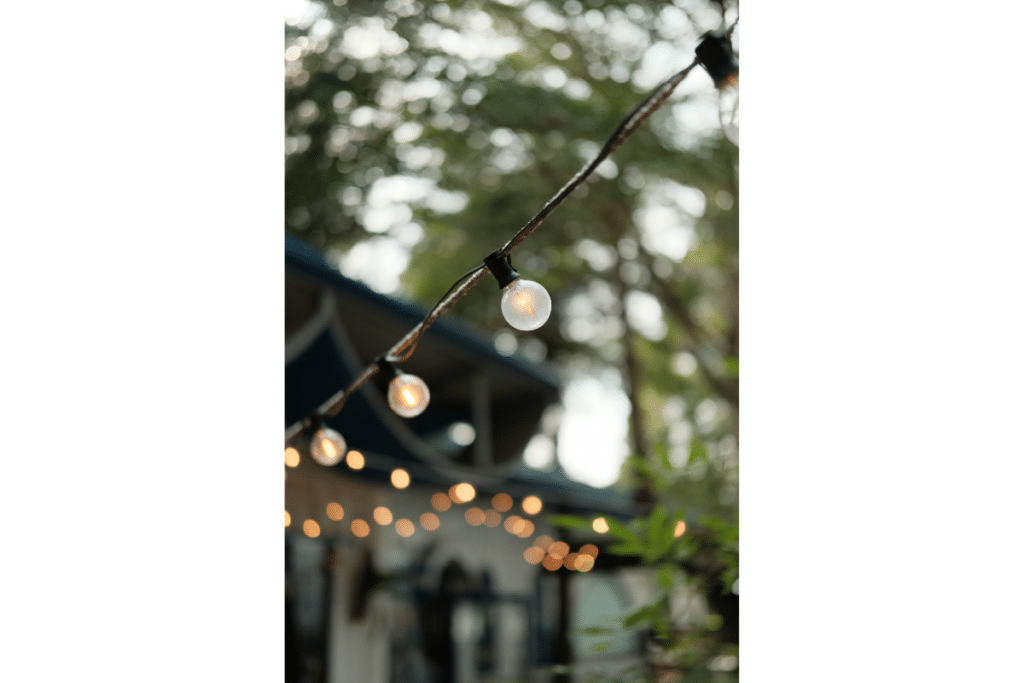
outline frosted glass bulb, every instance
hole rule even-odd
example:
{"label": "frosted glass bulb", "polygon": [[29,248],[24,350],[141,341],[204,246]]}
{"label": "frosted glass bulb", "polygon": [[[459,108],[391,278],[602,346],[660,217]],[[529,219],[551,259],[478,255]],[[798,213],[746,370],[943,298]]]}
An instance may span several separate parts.
{"label": "frosted glass bulb", "polygon": [[420,378],[411,374],[402,373],[393,378],[389,383],[388,392],[388,402],[393,411],[403,417],[410,418],[420,415],[428,405],[430,398],[429,390],[425,382]]}
{"label": "frosted glass bulb", "polygon": [[313,459],[318,463],[324,466],[332,466],[338,464],[347,451],[347,443],[340,433],[328,428],[321,428],[315,432],[311,440],[310,453]]}
{"label": "frosted glass bulb", "polygon": [[725,137],[735,145],[739,146],[739,113],[738,70],[722,81],[719,87],[720,120]]}
{"label": "frosted glass bulb", "polygon": [[501,308],[503,315],[509,324],[515,328],[524,331],[535,330],[544,324],[549,318],[552,307],[551,297],[542,285],[536,282],[518,278],[504,288],[501,301]]}

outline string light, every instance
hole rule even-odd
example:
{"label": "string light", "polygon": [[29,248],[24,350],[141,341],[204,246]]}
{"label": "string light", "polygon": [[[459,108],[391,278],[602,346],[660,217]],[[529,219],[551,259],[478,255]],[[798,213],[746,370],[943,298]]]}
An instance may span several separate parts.
{"label": "string light", "polygon": [[[344,457],[354,471],[366,465],[363,455],[353,450],[346,458],[347,444],[339,432],[321,426],[322,417],[337,415],[350,395],[380,371],[388,380],[387,393],[389,405],[396,414],[409,419],[423,413],[430,401],[430,392],[422,378],[400,371],[391,361],[404,362],[412,355],[424,332],[484,277],[485,270],[493,273],[502,292],[501,311],[507,322],[520,331],[538,330],[550,317],[552,306],[550,294],[538,283],[524,279],[511,265],[511,251],[536,229],[558,205],[573,193],[619,145],[665,102],[678,85],[698,63],[707,70],[719,92],[721,124],[725,137],[738,146],[739,128],[738,65],[732,54],[731,29],[721,34],[706,34],[696,50],[696,61],[659,85],[622,121],[594,159],[549,200],[542,209],[503,246],[484,259],[484,263],[459,278],[419,324],[362,373],[352,383],[309,416],[286,429],[286,441],[306,428],[315,428],[310,444],[310,456],[322,466],[334,466]],[[570,555],[568,545],[541,535],[523,555],[532,564],[542,561],[538,553],[545,553],[542,566],[553,572],[564,564],[569,569],[588,571],[595,565],[597,547],[589,545]],[[477,525],[497,526],[512,502],[505,493],[494,497],[492,510],[471,509],[465,514]],[[449,496],[438,492],[430,501],[438,512],[450,509],[452,502],[465,503],[474,499],[476,491],[468,482],[451,487]],[[526,539],[534,532],[534,523],[514,515],[505,519],[505,529]],[[543,505],[537,496],[529,496],[522,502],[523,511],[531,515],[539,513]],[[374,520],[382,526],[392,523],[392,512],[383,506],[374,509]],[[425,512],[419,519],[424,529],[433,530],[439,527],[438,515]],[[357,518],[351,524],[353,534],[362,538],[370,534],[370,525]],[[407,471],[394,470],[391,482],[400,489],[410,485]],[[400,519],[395,526],[400,536],[411,536],[416,529],[410,520]],[[302,532],[315,539],[321,532],[316,520],[305,519]],[[296,467],[300,460],[298,451],[290,446],[286,450],[286,466]],[[345,515],[340,505],[331,502],[327,510],[328,517],[337,521]],[[601,534],[610,530],[606,520],[600,516],[593,521],[593,529]],[[685,524],[680,521],[675,530],[676,538],[685,532]],[[285,511],[285,527],[291,524],[291,516]]]}
{"label": "string light", "polygon": [[394,412],[402,417],[409,418],[415,417],[423,413],[429,403],[430,393],[426,384],[420,377],[403,372],[390,362],[381,360],[378,364],[388,381],[387,397],[389,405]]}
{"label": "string light", "polygon": [[[661,106],[695,67],[702,62],[699,57],[694,62],[671,76],[656,87],[622,120],[594,158],[568,182],[502,247],[484,260],[484,264],[471,270],[456,280],[422,321],[390,348],[381,358],[402,362],[411,357],[426,330],[482,280],[487,271],[503,271],[505,264],[511,274],[510,252],[535,231],[544,220],[595,172],[597,168]],[[312,425],[325,415],[337,415],[352,394],[381,370],[383,365],[379,360],[369,366],[346,387],[338,392],[313,413],[288,427],[285,433],[286,441]],[[508,322],[519,329],[534,330],[545,322],[550,314],[550,296],[538,284],[539,292],[518,298],[509,295],[513,318],[525,312],[524,327],[518,327],[519,320]],[[425,407],[429,396],[423,384],[423,404],[417,414]],[[516,274],[512,281],[501,284],[503,288],[517,280],[528,283]],[[738,100],[736,101],[734,122],[738,125]],[[721,36],[727,40],[736,24]],[[734,83],[738,86],[738,67]],[[503,293],[503,314],[505,308]]]}
{"label": "string light", "polygon": [[726,138],[738,146],[739,142],[739,94],[738,89],[739,67],[733,56],[731,41],[727,34],[707,33],[696,49],[697,60],[707,70],[719,92],[719,104],[721,125]]}
{"label": "string light", "polygon": [[310,446],[310,454],[315,461],[324,466],[332,466],[340,462],[347,449],[347,445],[341,434],[334,430],[321,426],[313,435]]}
{"label": "string light", "polygon": [[523,279],[511,265],[510,254],[504,254],[500,248],[485,258],[484,262],[489,271],[494,275],[502,292],[501,309],[503,316],[511,326],[522,331],[530,331],[541,327],[549,318],[552,307],[551,297],[543,286],[536,282]]}

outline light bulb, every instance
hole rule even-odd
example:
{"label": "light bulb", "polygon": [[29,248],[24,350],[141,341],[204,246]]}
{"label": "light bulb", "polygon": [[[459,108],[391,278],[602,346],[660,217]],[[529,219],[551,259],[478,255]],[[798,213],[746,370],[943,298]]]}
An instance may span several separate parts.
{"label": "light bulb", "polygon": [[739,147],[739,102],[738,81],[739,75],[737,70],[725,79],[718,87],[720,95],[720,120],[725,137]]}
{"label": "light bulb", "polygon": [[536,282],[519,278],[503,288],[503,292],[501,300],[501,308],[503,315],[508,323],[515,328],[524,331],[534,330],[542,326],[549,318],[552,307],[551,297],[542,285]]}
{"label": "light bulb", "polygon": [[430,398],[429,390],[425,382],[417,376],[399,372],[388,384],[388,402],[393,411],[402,417],[411,418],[420,415],[428,405]]}
{"label": "light bulb", "polygon": [[324,466],[332,466],[338,464],[347,451],[347,444],[341,434],[329,428],[320,428],[313,435],[310,446],[310,454],[316,462]]}
{"label": "light bulb", "polygon": [[522,279],[518,272],[512,267],[510,257],[499,249],[484,259],[484,264],[495,277],[502,292],[501,309],[506,321],[515,328],[524,331],[535,330],[545,323],[550,316],[552,304],[550,295],[541,285],[535,282]]}
{"label": "light bulb", "polygon": [[707,71],[719,92],[719,107],[721,124],[725,137],[738,146],[739,136],[739,112],[738,77],[739,65],[733,57],[731,40],[726,36],[707,33],[696,49],[697,58]]}

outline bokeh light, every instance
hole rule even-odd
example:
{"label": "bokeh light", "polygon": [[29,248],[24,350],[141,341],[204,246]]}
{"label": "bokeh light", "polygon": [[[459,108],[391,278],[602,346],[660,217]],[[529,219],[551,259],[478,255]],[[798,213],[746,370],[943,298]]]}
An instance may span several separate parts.
{"label": "bokeh light", "polygon": [[408,537],[414,534],[415,530],[415,527],[412,521],[408,519],[403,518],[396,521],[395,528],[398,534],[403,537]]}
{"label": "bokeh light", "polygon": [[397,469],[393,470],[391,474],[391,481],[392,485],[399,489],[404,489],[410,485],[411,479],[407,471],[398,467]]}
{"label": "bokeh light", "polygon": [[580,554],[576,560],[576,570],[582,572],[590,571],[595,566],[595,558],[589,555]]}
{"label": "bokeh light", "polygon": [[542,566],[549,571],[557,571],[562,565],[562,559],[549,554],[544,557],[542,562]]}
{"label": "bokeh light", "polygon": [[686,525],[684,521],[679,521],[676,525],[674,531],[674,536],[679,537],[684,534],[686,529]]}
{"label": "bokeh light", "polygon": [[476,494],[475,488],[469,483],[464,482],[455,485],[450,488],[449,493],[452,502],[460,504],[470,502],[475,498]]}
{"label": "bokeh light", "polygon": [[540,548],[546,552],[547,550],[554,541],[553,538],[547,535],[541,535],[534,540],[533,545]]}
{"label": "bokeh light", "polygon": [[308,519],[303,522],[302,530],[303,529],[304,534],[311,538],[317,538],[320,534],[320,528],[318,523],[312,519]]}
{"label": "bokeh light", "polygon": [[601,534],[609,532],[609,526],[606,520],[602,517],[597,517],[593,522],[593,528],[596,532]]}
{"label": "bokeh light", "polygon": [[439,492],[433,495],[431,499],[431,504],[437,511],[442,512],[447,511],[452,505],[451,499],[445,493]]}
{"label": "bokeh light", "polygon": [[[516,524],[523,521],[521,517],[517,515],[510,515],[505,519],[504,524],[504,528],[510,533],[515,534]],[[521,525],[519,528],[522,529]]]}
{"label": "bokeh light", "polygon": [[351,528],[354,535],[361,538],[368,536],[370,532],[370,527],[368,523],[361,519],[354,519],[351,524]]}
{"label": "bokeh light", "polygon": [[547,551],[549,555],[555,557],[560,560],[570,553],[570,547],[566,542],[558,541],[553,543],[548,547]]}
{"label": "bokeh light", "polygon": [[577,560],[580,554],[573,552],[565,556],[563,560],[563,566],[570,570],[575,570],[577,567]]}
{"label": "bokeh light", "polygon": [[386,506],[377,506],[373,512],[373,517],[376,523],[382,526],[388,525],[392,522],[393,518],[392,512]]}
{"label": "bokeh light", "polygon": [[501,514],[497,511],[493,509],[485,511],[484,524],[491,528],[498,526],[502,520]]}
{"label": "bokeh light", "polygon": [[522,508],[527,514],[534,515],[538,514],[541,510],[543,506],[540,498],[534,495],[529,495],[522,502]]}
{"label": "bokeh light", "polygon": [[287,447],[285,450],[285,465],[293,468],[298,466],[301,460],[299,452],[295,447]]}
{"label": "bokeh light", "polygon": [[513,500],[508,494],[500,493],[493,497],[492,501],[492,505],[495,510],[499,512],[506,512],[513,506]]}
{"label": "bokeh light", "polygon": [[485,514],[483,510],[476,507],[466,509],[465,515],[466,521],[473,526],[478,526],[484,523],[485,519]]}
{"label": "bokeh light", "polygon": [[365,457],[358,451],[349,451],[346,456],[346,463],[352,470],[361,470],[365,465]]}
{"label": "bokeh light", "polygon": [[525,539],[531,536],[535,530],[535,525],[530,520],[522,519],[515,526],[513,533],[518,536]]}
{"label": "bokeh light", "polygon": [[440,525],[440,521],[437,515],[433,513],[423,513],[420,517],[420,523],[423,529],[427,531],[433,531],[438,529]]}
{"label": "bokeh light", "polygon": [[286,509],[284,512],[284,517],[285,527],[286,527],[290,526],[291,522],[291,517],[288,511]]}
{"label": "bokeh light", "polygon": [[523,555],[525,560],[529,563],[535,565],[540,563],[544,559],[545,553],[543,550],[535,546],[531,546],[525,550]]}
{"label": "bokeh light", "polygon": [[599,552],[599,550],[597,546],[593,544],[586,544],[581,547],[579,551],[580,555],[587,556],[596,559]]}
{"label": "bokeh light", "polygon": [[338,502],[329,502],[326,507],[326,513],[329,518],[334,521],[339,521],[343,519],[344,515],[344,509]]}

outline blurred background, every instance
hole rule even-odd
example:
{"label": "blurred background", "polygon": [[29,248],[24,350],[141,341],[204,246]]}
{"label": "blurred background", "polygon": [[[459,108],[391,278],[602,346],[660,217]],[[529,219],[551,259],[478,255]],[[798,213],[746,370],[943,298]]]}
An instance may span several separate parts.
{"label": "blurred background", "polygon": [[[286,535],[288,551],[286,681],[734,680],[738,673],[738,149],[721,135],[717,93],[707,72],[697,68],[684,80],[667,102],[511,255],[522,277],[542,283],[554,299],[551,320],[534,332],[513,331],[500,316],[497,289],[488,277],[446,315],[464,321],[495,355],[531,372],[549,373],[556,388],[514,455],[516,469],[475,484],[488,512],[506,512],[494,497],[521,484],[521,496],[569,491],[571,496],[531,517],[534,535],[473,536],[502,530],[466,520],[432,545],[433,561],[422,547],[378,534],[356,539],[347,517],[331,528],[326,504],[365,499],[368,510],[389,495],[389,511],[428,512],[441,480],[401,493],[392,484],[334,477],[329,485],[308,458],[288,471]],[[374,296],[425,311],[456,279],[501,246],[594,156],[621,120],[656,85],[690,63],[703,33],[728,27],[739,17],[736,3],[687,0],[660,3],[517,0],[466,2],[288,0],[285,19],[285,232]],[[592,568],[547,567],[524,554],[540,536],[598,548]],[[301,516],[319,522],[315,534],[300,526]],[[495,568],[470,550],[487,547]],[[378,353],[398,340],[379,337]],[[460,545],[461,561],[442,550]],[[449,631],[438,645],[437,623]],[[731,36],[737,56],[741,28]],[[612,532],[594,522],[608,517]]]}

